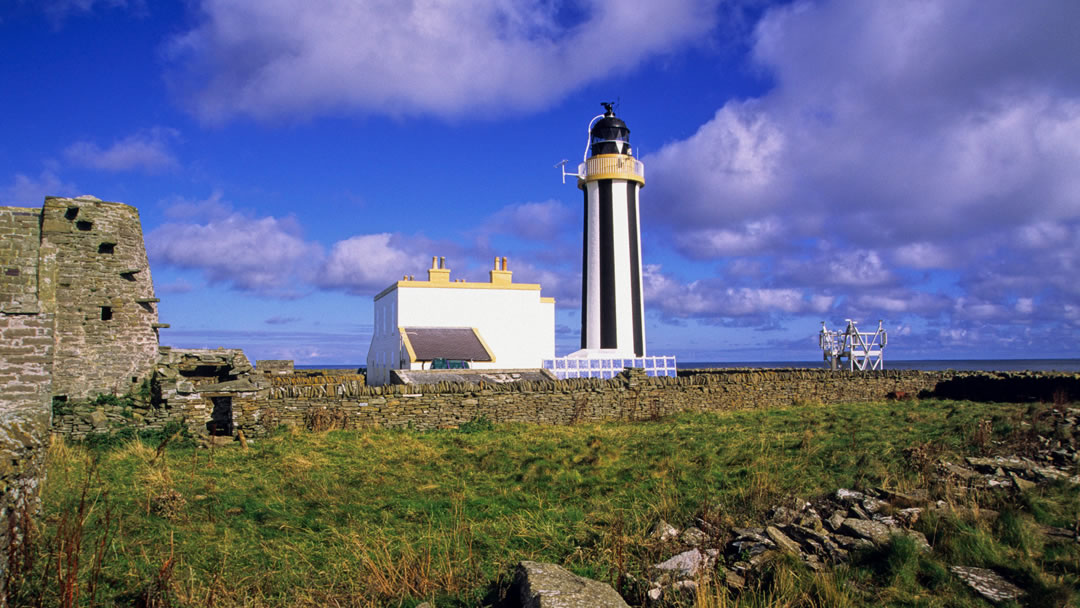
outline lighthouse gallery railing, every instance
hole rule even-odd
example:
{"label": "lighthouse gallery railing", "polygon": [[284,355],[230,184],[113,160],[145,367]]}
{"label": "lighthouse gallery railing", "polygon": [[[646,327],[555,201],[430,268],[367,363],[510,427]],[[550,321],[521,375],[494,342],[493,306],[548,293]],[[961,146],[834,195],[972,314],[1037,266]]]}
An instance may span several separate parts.
{"label": "lighthouse gallery railing", "polygon": [[582,180],[613,178],[633,179],[644,182],[644,166],[642,162],[630,156],[619,154],[610,154],[606,155],[599,155],[588,158],[586,162],[579,164],[578,175]]}

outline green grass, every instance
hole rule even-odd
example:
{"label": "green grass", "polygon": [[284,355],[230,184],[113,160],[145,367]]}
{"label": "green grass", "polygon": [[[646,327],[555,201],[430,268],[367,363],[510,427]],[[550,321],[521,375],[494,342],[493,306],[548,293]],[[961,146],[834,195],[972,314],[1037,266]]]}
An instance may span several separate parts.
{"label": "green grass", "polygon": [[[38,538],[40,558],[22,570],[21,599],[63,606],[63,579],[77,583],[79,605],[148,602],[187,606],[411,606],[428,599],[440,606],[472,606],[504,586],[515,562],[524,559],[551,561],[619,587],[631,597],[642,590],[631,581],[668,554],[645,539],[650,526],[661,517],[681,528],[697,516],[726,526],[758,523],[769,508],[792,497],[813,497],[843,487],[886,486],[901,490],[924,486],[923,474],[904,459],[904,448],[929,443],[940,453],[962,455],[979,449],[970,432],[983,419],[1018,421],[1027,406],[957,402],[914,401],[830,406],[811,404],[776,410],[683,415],[654,422],[591,424],[562,427],[493,424],[481,419],[460,429],[425,432],[402,430],[286,432],[254,441],[250,449],[204,450],[171,444],[156,458],[157,444],[136,438],[93,445],[54,444],[44,494],[44,528]],[[704,580],[696,606],[837,605],[982,606],[946,569],[953,563],[1006,569],[1030,587],[1078,605],[1069,590],[1080,582],[1080,549],[1040,541],[1035,525],[1073,525],[1079,516],[1077,489],[1060,486],[1035,490],[1006,508],[994,527],[951,517],[926,517],[921,524],[936,552],[923,556],[902,540],[834,571],[814,574],[796,563],[779,562],[761,582],[736,599]],[[69,528],[82,521],[79,565],[57,573],[58,530]],[[173,520],[155,513],[155,499],[173,489],[187,501]],[[80,488],[88,488],[82,519],[77,516]]]}

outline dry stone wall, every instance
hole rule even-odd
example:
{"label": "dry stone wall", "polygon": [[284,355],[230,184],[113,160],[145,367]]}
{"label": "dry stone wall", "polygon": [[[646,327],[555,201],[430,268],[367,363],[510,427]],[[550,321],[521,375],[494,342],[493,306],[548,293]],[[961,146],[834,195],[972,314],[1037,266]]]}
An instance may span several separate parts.
{"label": "dry stone wall", "polygon": [[373,427],[431,429],[454,427],[482,417],[492,421],[555,424],[617,420],[647,420],[686,411],[716,411],[783,407],[795,404],[824,404],[924,397],[1009,401],[1071,402],[1080,400],[1080,374],[1029,372],[980,372],[891,370],[855,373],[820,369],[769,369],[681,370],[678,378],[650,378],[633,369],[612,380],[586,379],[477,384],[445,382],[423,385],[366,386],[361,376],[352,373],[317,375],[308,369],[292,375],[271,375],[253,371],[241,351],[220,349],[214,351],[163,349],[154,383],[155,402],[124,411],[104,406],[78,406],[54,418],[53,432],[78,438],[132,424],[137,429],[160,428],[170,421],[180,421],[194,433],[206,434],[213,424],[256,438],[282,425],[313,429]]}
{"label": "dry stone wall", "polygon": [[704,411],[780,407],[802,402],[834,403],[885,399],[891,395],[913,395],[934,389],[940,381],[952,377],[952,372],[883,371],[856,374],[823,370],[725,370],[711,373],[690,373],[678,378],[647,378],[636,372],[613,380],[575,379],[552,382],[482,385],[440,383],[432,386],[397,385],[373,387],[343,383],[336,385],[278,385],[266,390],[250,412],[237,411],[236,425],[250,437],[266,432],[270,423],[309,426],[313,418],[330,414],[338,425],[349,427],[405,427],[428,429],[456,426],[482,416],[494,422],[525,422],[545,424],[568,424],[612,420],[647,420],[684,411]]}
{"label": "dry stone wall", "polygon": [[[1013,372],[1009,373],[893,370],[857,373],[813,369],[753,370],[685,370],[676,378],[647,378],[636,370],[611,380],[581,379],[482,385],[455,383],[369,387],[345,374],[336,384],[323,377],[317,384],[299,376],[294,384],[288,376],[232,375],[233,380],[191,387],[178,394],[176,378],[166,378],[161,393],[170,398],[132,416],[106,408],[88,408],[53,419],[55,433],[80,437],[93,432],[105,432],[119,425],[135,424],[136,428],[158,428],[171,419],[181,421],[194,432],[206,433],[216,401],[228,400],[231,432],[242,430],[247,437],[258,437],[282,425],[313,429],[370,427],[432,429],[453,427],[482,417],[492,421],[555,424],[617,420],[647,420],[686,411],[714,411],[782,407],[803,403],[827,404],[925,396],[946,398],[1015,401],[1080,401],[1080,374]],[[975,394],[964,394],[965,387],[977,387]],[[221,356],[229,351],[207,351]]]}
{"label": "dry stone wall", "polygon": [[39,486],[43,478],[50,420],[51,371],[53,340],[53,319],[48,314],[16,314],[0,313],[0,606],[6,606],[5,582],[11,545],[18,543],[23,534],[24,514],[33,514],[37,510]]}

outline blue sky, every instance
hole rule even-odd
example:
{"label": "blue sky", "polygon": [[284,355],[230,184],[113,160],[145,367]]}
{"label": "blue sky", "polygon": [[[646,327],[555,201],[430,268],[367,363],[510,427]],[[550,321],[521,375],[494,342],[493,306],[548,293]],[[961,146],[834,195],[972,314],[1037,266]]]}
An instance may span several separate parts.
{"label": "blue sky", "polygon": [[642,218],[649,351],[697,361],[816,360],[819,322],[884,320],[891,337],[886,359],[1079,357],[1080,353],[1080,118],[1080,3],[999,0],[814,2],[671,0],[662,3],[535,0],[329,0],[301,3],[278,0],[9,0],[0,7],[0,204],[38,206],[45,195],[89,194],[139,207],[164,323],[162,343],[182,347],[243,347],[250,358],[292,358],[303,365],[363,362],[370,338],[371,296],[403,274],[423,275],[432,255],[446,256],[454,276],[483,281],[494,255],[507,256],[516,281],[539,282],[557,301],[557,352],[576,349],[580,280],[581,192],[561,183],[554,163],[583,154],[586,126],[603,101],[616,100],[646,171]]}

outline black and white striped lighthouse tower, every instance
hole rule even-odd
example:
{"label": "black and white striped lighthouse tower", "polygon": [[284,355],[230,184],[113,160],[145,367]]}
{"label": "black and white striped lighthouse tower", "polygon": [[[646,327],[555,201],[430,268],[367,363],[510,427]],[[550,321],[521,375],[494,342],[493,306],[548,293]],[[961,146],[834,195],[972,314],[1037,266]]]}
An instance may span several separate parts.
{"label": "black and white striped lighthouse tower", "polygon": [[639,208],[639,191],[644,185],[644,165],[634,157],[629,138],[630,131],[624,121],[616,117],[611,103],[604,103],[605,113],[592,119],[589,126],[589,142],[577,175],[579,188],[584,192],[584,220],[582,276],[581,349],[588,351],[614,351],[621,356],[642,357],[646,356],[642,286]]}

